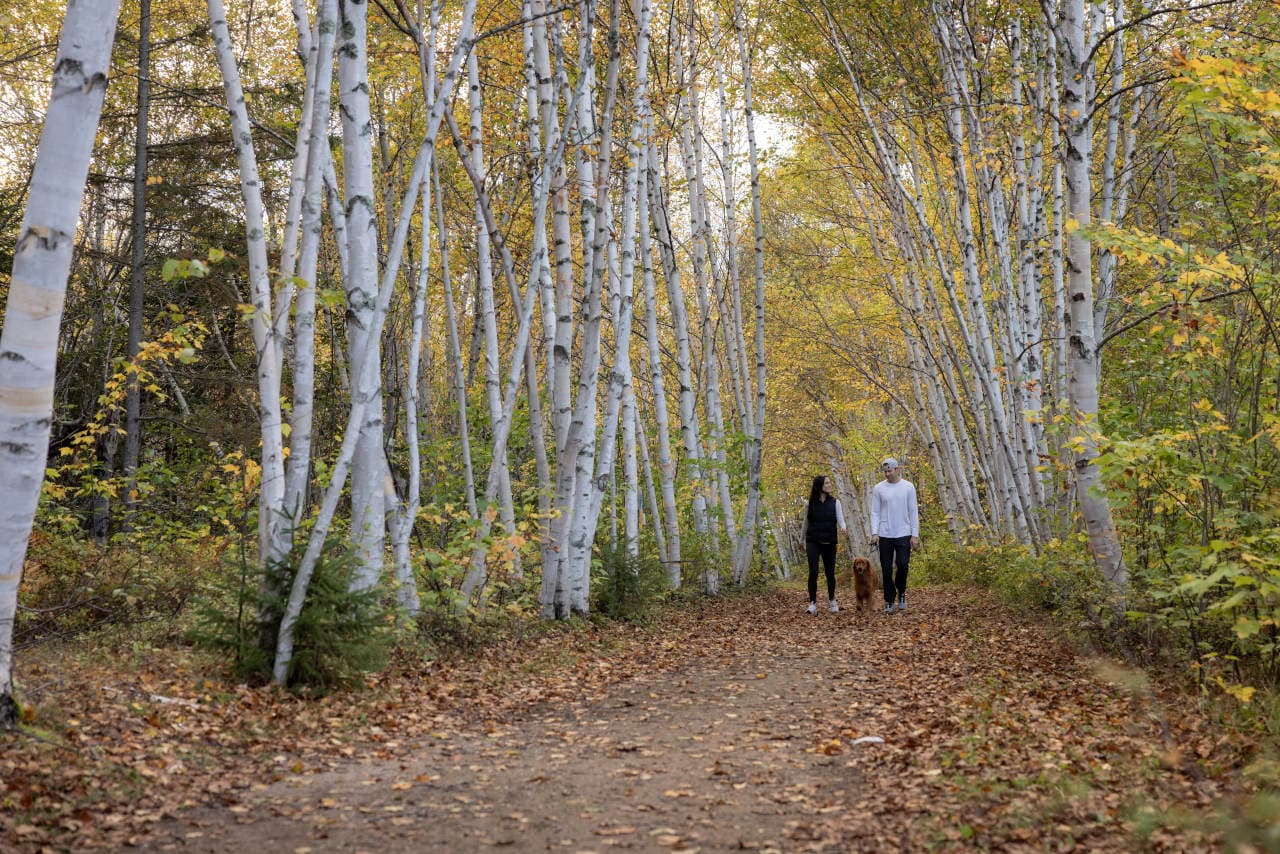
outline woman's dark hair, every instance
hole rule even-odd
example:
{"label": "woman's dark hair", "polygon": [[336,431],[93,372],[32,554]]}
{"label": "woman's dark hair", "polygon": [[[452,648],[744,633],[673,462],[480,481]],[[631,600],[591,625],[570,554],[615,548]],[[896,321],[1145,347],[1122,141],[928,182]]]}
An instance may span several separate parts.
{"label": "woman's dark hair", "polygon": [[811,519],[815,508],[821,499],[823,494],[823,488],[826,476],[820,475],[815,477],[813,481],[808,503],[808,514]]}

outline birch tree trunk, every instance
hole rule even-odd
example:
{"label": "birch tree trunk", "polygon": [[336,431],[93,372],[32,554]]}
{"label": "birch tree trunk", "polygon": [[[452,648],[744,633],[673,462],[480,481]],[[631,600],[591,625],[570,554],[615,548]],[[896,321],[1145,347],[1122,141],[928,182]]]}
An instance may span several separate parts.
{"label": "birch tree trunk", "polygon": [[328,160],[328,119],[330,114],[332,70],[336,28],[336,0],[321,0],[317,9],[317,50],[312,89],[313,102],[305,177],[301,190],[301,244],[299,249],[298,286],[294,316],[293,369],[293,403],[290,422],[290,452],[286,467],[286,483],[283,504],[293,529],[297,528],[305,514],[311,463],[314,407],[316,282],[319,266],[324,188],[324,168]]}
{"label": "birch tree trunk", "polygon": [[[594,229],[589,253],[591,260],[584,273],[587,285],[582,316],[582,359],[570,433],[577,431],[578,441],[569,443],[573,451],[572,493],[565,556],[561,572],[564,583],[562,610],[584,614],[589,611],[589,581],[590,553],[603,497],[603,488],[598,489],[595,479],[600,443],[597,438],[597,400],[602,351],[602,306],[604,289],[609,272],[606,255],[611,227],[612,208],[609,193],[609,178],[613,152],[613,120],[617,98],[621,63],[620,36],[620,0],[610,2],[609,59],[607,67],[596,162],[592,168],[595,178],[594,199],[589,208]],[[617,423],[614,409],[612,422],[602,433],[608,452],[612,453]]]}
{"label": "birch tree trunk", "polygon": [[[702,394],[708,429],[706,455],[710,462],[708,476],[714,479],[714,489],[708,484],[709,503],[718,510],[731,545],[735,541],[736,530],[728,481],[727,461],[724,445],[724,425],[720,394],[719,365],[717,354],[717,324],[711,313],[708,249],[709,219],[704,174],[698,72],[694,62],[695,10],[691,3],[682,37],[682,49],[676,52],[676,72],[685,89],[681,107],[679,139],[689,196],[689,210],[693,255],[694,290],[698,306],[702,353]],[[705,592],[714,596],[718,591],[720,568],[709,563],[703,567],[703,584]]]}
{"label": "birch tree trunk", "polygon": [[447,334],[448,360],[452,368],[449,375],[458,410],[458,429],[464,476],[464,487],[469,513],[473,519],[478,517],[478,510],[469,433],[467,392],[463,372],[456,310],[453,292],[448,243],[448,234],[443,205],[443,197],[438,174],[438,163],[433,160],[432,166],[435,191],[442,284],[446,309],[445,325]]}
{"label": "birch tree trunk", "polygon": [[638,202],[639,238],[646,306],[646,333],[651,394],[658,445],[658,465],[662,499],[662,527],[666,534],[667,554],[665,558],[668,584],[673,589],[680,589],[682,580],[680,520],[675,494],[676,465],[672,453],[668,409],[663,372],[657,315],[655,278],[652,261],[651,232],[649,205],[650,194],[648,185],[654,174],[646,167],[645,190]]}
{"label": "birch tree trunk", "polygon": [[[366,337],[370,334],[378,289],[378,217],[373,174],[373,133],[370,108],[367,45],[367,3],[356,0],[339,0],[341,44],[337,52],[343,137],[343,158],[349,266],[345,287],[348,307],[348,334],[353,394],[358,386],[357,378],[365,375],[363,359],[367,356],[376,367],[381,365],[380,340],[366,347]],[[381,370],[375,370],[373,375],[378,381],[368,392],[373,396],[358,427],[360,436],[352,463],[351,507],[351,533],[358,564],[351,581],[353,589],[366,589],[376,583],[382,571],[385,525],[382,478],[384,470]]]}
{"label": "birch tree trunk", "polygon": [[423,339],[423,327],[428,279],[428,262],[430,242],[430,216],[431,204],[429,182],[424,180],[422,184],[422,245],[424,249],[418,285],[414,295],[412,329],[406,374],[405,433],[409,459],[408,492],[392,525],[392,547],[397,587],[397,603],[410,618],[415,618],[421,609],[412,562],[410,542],[420,503],[421,489],[421,474],[418,400],[420,384],[415,380],[420,367]]}
{"label": "birch tree trunk", "polygon": [[12,679],[12,639],[21,574],[45,470],[51,426],[58,334],[79,216],[95,137],[106,89],[110,55],[119,11],[119,0],[75,0],[66,9],[53,72],[51,94],[33,170],[27,206],[19,231],[0,342],[0,494],[5,495],[5,510],[0,515],[0,728],[11,729],[18,719]]}
{"label": "birch tree trunk", "polygon": [[410,618],[417,617],[420,606],[410,552],[410,539],[420,504],[421,475],[418,410],[419,384],[417,380],[423,343],[423,328],[429,277],[432,201],[430,180],[424,175],[421,184],[421,235],[422,259],[413,301],[411,334],[406,370],[405,431],[409,462],[409,480],[408,493],[392,528],[392,544],[397,583],[397,602]]}
{"label": "birch tree trunk", "polygon": [[341,448],[333,465],[331,480],[294,579],[280,624],[273,667],[273,683],[287,685],[292,661],[296,626],[313,573],[344,487],[366,412],[372,403],[380,404],[375,393],[380,376],[376,361],[370,357],[377,348],[397,277],[420,185],[425,176],[446,106],[451,101],[464,58],[471,48],[476,0],[464,0],[458,39],[439,93],[428,116],[422,142],[415,158],[391,242],[387,249],[386,269],[376,295],[364,353],[360,355],[362,371],[352,373],[352,402]]}
{"label": "birch tree trunk", "polygon": [[1086,18],[1084,0],[1062,0],[1057,30],[1058,46],[1062,62],[1062,104],[1065,126],[1063,156],[1067,191],[1066,208],[1075,225],[1068,237],[1066,258],[1068,311],[1067,326],[1067,370],[1077,502],[1084,520],[1092,554],[1103,578],[1118,589],[1127,586],[1127,572],[1096,460],[1098,423],[1099,363],[1094,326],[1094,289],[1090,240],[1083,233],[1091,223],[1092,107],[1089,96],[1093,76],[1092,51],[1097,35]]}
{"label": "birch tree trunk", "polygon": [[251,323],[257,361],[256,367],[262,456],[259,507],[259,556],[264,568],[274,566],[289,547],[284,535],[288,523],[284,513],[284,468],[279,341],[273,321],[273,304],[265,230],[265,214],[262,199],[262,187],[245,100],[222,0],[208,0],[214,46],[227,100],[234,147],[236,151],[244,206],[251,300],[254,310]]}
{"label": "birch tree trunk", "polygon": [[[485,363],[485,385],[491,425],[510,415],[502,411],[501,367],[495,304],[490,232],[479,195],[479,188],[483,187],[485,170],[483,147],[483,102],[480,84],[478,58],[474,50],[468,59],[470,122],[470,170],[477,180],[477,199],[475,204],[477,285],[480,295],[480,308],[483,324]],[[498,509],[504,532],[509,536],[515,532],[514,513],[508,462],[505,455],[498,462]],[[518,556],[515,571],[519,573]]]}
{"label": "birch tree trunk", "polygon": [[750,562],[751,541],[760,518],[761,482],[764,431],[767,397],[766,372],[764,234],[752,86],[752,61],[746,43],[741,2],[734,0],[734,24],[743,72],[743,94],[750,174],[755,294],[755,406],[748,409],[747,422],[751,429],[746,448],[748,475],[748,492],[741,533],[733,554],[733,570],[735,579],[740,586],[745,585]]}
{"label": "birch tree trunk", "polygon": [[709,530],[699,428],[692,374],[692,361],[688,316],[668,213],[659,178],[661,162],[656,146],[651,138],[647,151],[648,179],[646,183],[651,217],[663,268],[676,346],[677,375],[680,386],[678,399],[681,423],[681,434],[692,494],[692,512],[694,531],[704,542]]}

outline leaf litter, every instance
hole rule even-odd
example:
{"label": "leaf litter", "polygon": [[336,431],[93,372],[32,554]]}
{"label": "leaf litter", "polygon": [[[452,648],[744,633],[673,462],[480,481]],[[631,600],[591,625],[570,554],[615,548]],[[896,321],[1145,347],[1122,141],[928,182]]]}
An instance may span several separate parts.
{"label": "leaf litter", "polygon": [[20,674],[25,685],[41,684],[39,736],[3,734],[0,839],[13,850],[144,848],[150,850],[229,851],[251,845],[279,850],[474,851],[505,847],[570,851],[626,849],[683,851],[1020,850],[1215,850],[1220,841],[1207,830],[1140,827],[1145,816],[1204,807],[1243,793],[1236,774],[1252,753],[1209,723],[1192,702],[1143,678],[1125,685],[1124,669],[1079,656],[1032,618],[1000,607],[984,592],[949,588],[918,590],[911,613],[889,616],[852,610],[808,616],[795,589],[695,602],[648,627],[586,625],[478,647],[465,659],[398,665],[368,682],[367,690],[313,701],[207,678],[196,665],[157,654],[130,670],[104,660],[60,680],[57,660],[30,662]]}

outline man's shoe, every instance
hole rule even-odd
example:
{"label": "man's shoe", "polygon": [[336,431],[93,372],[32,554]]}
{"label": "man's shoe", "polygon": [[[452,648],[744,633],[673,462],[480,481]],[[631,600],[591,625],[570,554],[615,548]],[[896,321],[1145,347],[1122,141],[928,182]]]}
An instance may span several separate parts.
{"label": "man's shoe", "polygon": [[887,615],[892,615],[895,611],[895,604],[891,602],[886,604],[884,613]]}
{"label": "man's shoe", "polygon": [[810,602],[806,610],[810,615],[815,615],[817,611],[816,603]]}
{"label": "man's shoe", "polygon": [[897,607],[899,611],[907,611],[907,597],[903,594],[899,596],[898,603]]}
{"label": "man's shoe", "polygon": [[837,602],[834,598],[829,601],[829,610],[834,613],[839,611],[839,607]]}

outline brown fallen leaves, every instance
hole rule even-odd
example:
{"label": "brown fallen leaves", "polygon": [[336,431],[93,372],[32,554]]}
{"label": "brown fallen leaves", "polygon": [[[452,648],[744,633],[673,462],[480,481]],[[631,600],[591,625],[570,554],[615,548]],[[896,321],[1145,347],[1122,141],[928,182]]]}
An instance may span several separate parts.
{"label": "brown fallen leaves", "polygon": [[[651,810],[682,809],[697,798],[760,798],[791,818],[788,849],[859,850],[887,841],[906,847],[1040,849],[1046,846],[1125,850],[1133,847],[1135,822],[1145,811],[1208,804],[1238,787],[1231,774],[1251,748],[1235,743],[1196,712],[1194,704],[1141,681],[1124,685],[1114,665],[1096,669],[1056,641],[1047,628],[999,607],[975,591],[930,590],[914,596],[910,613],[889,617],[849,612],[809,617],[795,591],[696,602],[647,629],[620,625],[547,628],[497,640],[453,661],[400,662],[359,692],[306,702],[271,689],[230,684],[210,675],[212,665],[180,649],[101,657],[92,665],[48,651],[25,658],[19,677],[36,712],[31,735],[0,735],[0,844],[20,848],[114,848],[146,839],[150,827],[196,803],[222,805],[233,815],[243,815],[257,788],[359,762],[388,765],[358,812],[399,812],[392,798],[438,781],[436,774],[397,775],[395,767],[425,741],[446,748],[462,732],[498,738],[531,707],[585,709],[620,682],[678,670],[689,704],[699,703],[698,668],[750,657],[756,663],[740,680],[718,688],[758,710],[785,702],[798,656],[822,652],[831,690],[805,710],[808,723],[724,716],[737,741],[717,748],[726,757],[747,749],[785,764],[797,750],[833,766],[852,783],[839,804],[818,803],[804,787],[771,788],[767,770],[742,779],[692,753],[687,784],[666,789]],[[569,728],[559,740],[568,752],[587,743],[598,756],[646,756],[648,710],[633,700],[613,702],[607,736],[591,740]],[[632,823],[599,822],[589,831],[605,845],[649,834]],[[479,772],[501,775],[510,756],[495,749]],[[1212,843],[1185,833],[1156,843],[1174,849]],[[687,843],[675,830],[651,837],[656,844],[675,849]],[[320,811],[352,808],[337,798],[312,802]],[[415,818],[391,814],[391,822],[408,827]]]}

